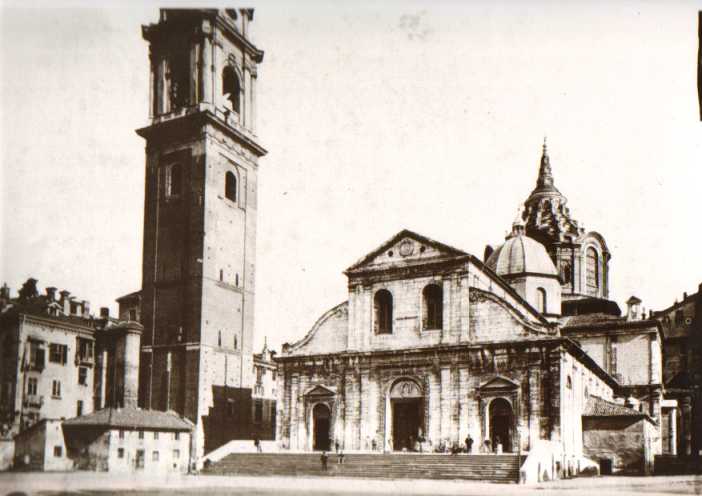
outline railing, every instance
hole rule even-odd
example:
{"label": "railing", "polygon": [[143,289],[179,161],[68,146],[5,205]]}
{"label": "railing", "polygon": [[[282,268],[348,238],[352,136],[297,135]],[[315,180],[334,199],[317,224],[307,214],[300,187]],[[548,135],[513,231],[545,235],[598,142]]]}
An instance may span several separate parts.
{"label": "railing", "polygon": [[41,405],[42,407],[44,400],[44,396],[30,395],[25,398],[24,403],[23,403],[25,407],[34,408],[41,408]]}

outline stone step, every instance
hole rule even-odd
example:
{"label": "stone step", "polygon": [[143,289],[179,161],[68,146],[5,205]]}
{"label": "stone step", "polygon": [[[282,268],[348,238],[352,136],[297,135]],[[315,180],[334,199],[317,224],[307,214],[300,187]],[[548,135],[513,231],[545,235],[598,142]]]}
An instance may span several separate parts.
{"label": "stone step", "polygon": [[335,453],[329,453],[328,470],[324,472],[321,467],[320,453],[268,454],[232,454],[203,470],[204,473],[223,475],[228,474],[255,475],[312,475],[348,477],[452,479],[481,480],[503,482],[515,482],[519,475],[519,461],[517,455],[456,455],[430,454],[345,454],[343,464],[338,464]]}

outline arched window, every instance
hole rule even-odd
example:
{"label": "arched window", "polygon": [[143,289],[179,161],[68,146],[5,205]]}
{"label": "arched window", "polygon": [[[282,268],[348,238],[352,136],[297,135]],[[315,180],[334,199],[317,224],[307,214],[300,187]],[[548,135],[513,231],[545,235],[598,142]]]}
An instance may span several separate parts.
{"label": "arched window", "polygon": [[375,293],[374,302],[374,319],[375,330],[377,334],[392,334],[393,318],[393,300],[392,295],[389,291],[382,289]]}
{"label": "arched window", "polygon": [[225,194],[226,198],[236,203],[237,197],[237,182],[236,177],[234,173],[230,171],[227,171],[225,177]]}
{"label": "arched window", "polygon": [[547,309],[547,294],[545,289],[540,286],[537,290],[537,310],[541,313],[546,313]]}
{"label": "arched window", "polygon": [[423,314],[424,318],[423,325],[423,329],[441,329],[443,324],[443,292],[441,287],[435,284],[430,284],[425,287],[423,291]]}
{"label": "arched window", "polygon": [[586,277],[587,289],[590,294],[598,295],[600,276],[599,271],[599,259],[597,251],[593,247],[589,247],[586,252],[586,259],[587,273]]}
{"label": "arched window", "polygon": [[234,68],[230,66],[226,66],[223,71],[222,76],[222,90],[223,94],[228,101],[230,107],[234,112],[239,113],[241,112],[241,87],[239,79]]}
{"label": "arched window", "polygon": [[176,163],[171,165],[166,168],[165,181],[165,191],[167,197],[178,196],[180,193],[182,186],[182,173],[181,169],[180,164]]}

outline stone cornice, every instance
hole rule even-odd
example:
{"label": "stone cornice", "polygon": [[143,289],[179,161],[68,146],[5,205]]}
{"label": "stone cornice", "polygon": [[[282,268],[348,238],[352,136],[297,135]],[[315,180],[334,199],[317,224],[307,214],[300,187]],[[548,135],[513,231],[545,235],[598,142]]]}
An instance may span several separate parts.
{"label": "stone cornice", "polygon": [[259,158],[267,154],[267,150],[260,145],[251,137],[240,130],[228,125],[220,119],[210,110],[193,107],[177,117],[161,120],[150,125],[136,130],[137,134],[145,139],[151,144],[161,145],[180,141],[202,133],[206,124],[211,124],[230,138],[244,147]]}

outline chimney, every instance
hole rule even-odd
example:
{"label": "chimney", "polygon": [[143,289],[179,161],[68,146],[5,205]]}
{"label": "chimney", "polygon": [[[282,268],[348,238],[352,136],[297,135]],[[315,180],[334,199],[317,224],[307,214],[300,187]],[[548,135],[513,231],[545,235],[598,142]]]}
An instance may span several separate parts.
{"label": "chimney", "polygon": [[110,312],[109,307],[101,307],[100,310],[100,318],[105,319],[109,318],[110,314]]}
{"label": "chimney", "polygon": [[685,301],[686,300],[688,296],[687,292],[683,292],[683,301]]}
{"label": "chimney", "polygon": [[53,302],[56,298],[56,294],[57,288],[55,287],[47,287],[46,290],[46,295],[49,300]]}
{"label": "chimney", "polygon": [[66,290],[62,290],[59,294],[60,294],[60,298],[59,302],[63,307],[63,313],[66,315],[70,315],[70,292]]}
{"label": "chimney", "polygon": [[639,305],[641,304],[642,300],[633,295],[626,301],[627,307],[627,314],[626,319],[627,321],[638,320],[639,318]]}

